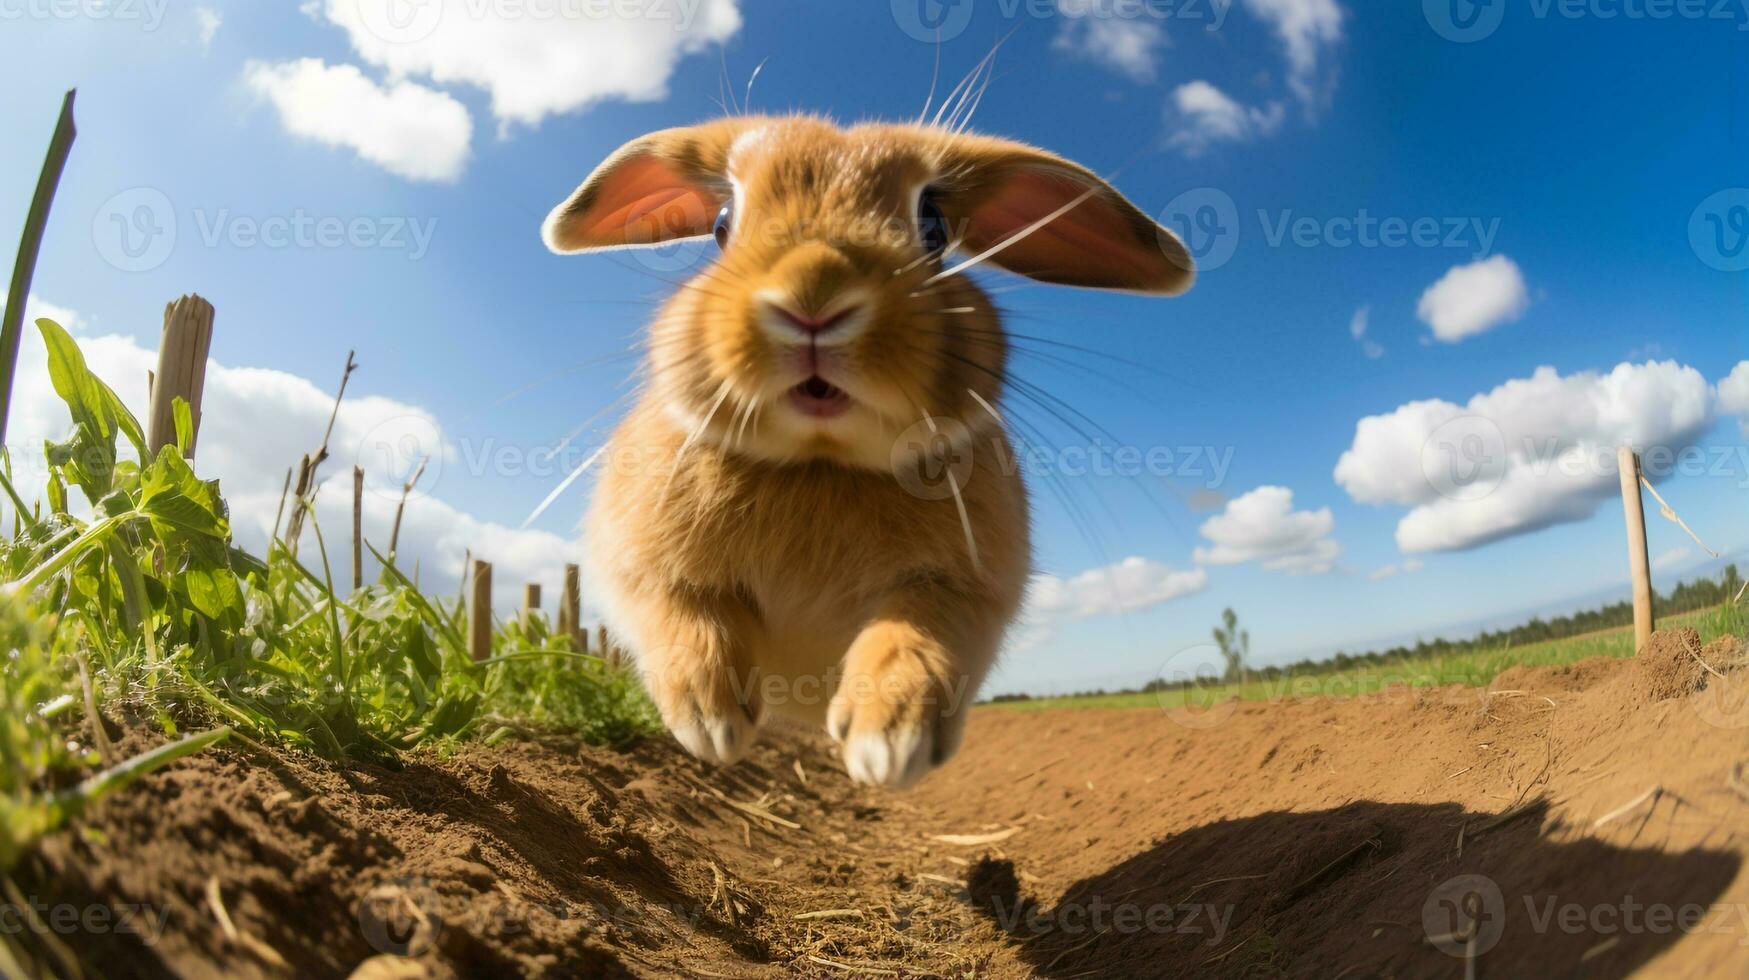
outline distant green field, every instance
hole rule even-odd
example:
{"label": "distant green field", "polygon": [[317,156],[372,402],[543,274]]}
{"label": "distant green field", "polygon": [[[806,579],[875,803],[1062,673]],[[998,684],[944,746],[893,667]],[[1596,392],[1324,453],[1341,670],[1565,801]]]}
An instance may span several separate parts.
{"label": "distant green field", "polygon": [[[989,707],[1024,710],[1051,708],[1185,708],[1192,711],[1236,697],[1245,700],[1277,700],[1288,697],[1336,696],[1343,697],[1362,695],[1397,686],[1484,685],[1509,668],[1519,665],[1537,667],[1563,664],[1599,656],[1626,658],[1634,653],[1631,626],[1534,644],[1359,666],[1273,679],[1252,678],[1241,684],[1216,684],[1187,690],[1050,698],[995,703]],[[1669,617],[1658,622],[1659,628],[1695,627],[1704,643],[1724,634],[1744,635],[1742,610],[1722,607]]]}

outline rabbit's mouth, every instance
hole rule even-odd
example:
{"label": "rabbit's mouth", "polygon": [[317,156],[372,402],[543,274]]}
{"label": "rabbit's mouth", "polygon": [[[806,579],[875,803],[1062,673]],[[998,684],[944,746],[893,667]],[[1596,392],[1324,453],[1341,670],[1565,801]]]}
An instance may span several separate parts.
{"label": "rabbit's mouth", "polygon": [[816,374],[788,390],[788,400],[795,409],[805,415],[822,419],[835,417],[847,411],[851,404],[851,398],[846,392]]}

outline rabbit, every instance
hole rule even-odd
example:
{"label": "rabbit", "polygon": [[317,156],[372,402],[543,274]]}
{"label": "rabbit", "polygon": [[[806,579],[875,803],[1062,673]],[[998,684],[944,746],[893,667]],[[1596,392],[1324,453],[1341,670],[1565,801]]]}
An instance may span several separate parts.
{"label": "rabbit", "polygon": [[611,154],[545,219],[543,241],[561,255],[714,238],[721,255],[668,299],[651,326],[640,398],[609,438],[584,526],[589,584],[607,623],[631,652],[667,728],[694,757],[727,766],[745,755],[763,723],[778,715],[825,727],[856,782],[907,787],[956,753],[970,706],[1020,609],[1031,570],[1027,493],[1000,416],[1008,350],[996,306],[960,267],[980,260],[1044,282],[1172,296],[1191,286],[1194,265],[1182,243],[1089,170],[1036,147],[936,126],[868,123],[843,128],[819,116],[730,117],[644,135]]}

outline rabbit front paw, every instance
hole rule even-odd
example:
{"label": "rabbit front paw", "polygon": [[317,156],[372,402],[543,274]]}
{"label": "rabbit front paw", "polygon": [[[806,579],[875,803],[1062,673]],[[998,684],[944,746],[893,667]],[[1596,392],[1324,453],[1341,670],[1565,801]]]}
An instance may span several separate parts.
{"label": "rabbit front paw", "polygon": [[700,760],[719,765],[730,765],[744,757],[756,739],[761,713],[751,697],[727,670],[701,669],[698,664],[681,662],[668,665],[669,669],[650,673],[648,686],[667,727],[686,750]]}
{"label": "rabbit front paw", "polygon": [[846,658],[846,670],[829,707],[827,729],[840,747],[847,772],[856,782],[898,788],[908,787],[948,759],[957,748],[965,719],[960,701],[967,684],[940,667],[947,658],[928,640],[903,624],[881,624],[867,628]]}

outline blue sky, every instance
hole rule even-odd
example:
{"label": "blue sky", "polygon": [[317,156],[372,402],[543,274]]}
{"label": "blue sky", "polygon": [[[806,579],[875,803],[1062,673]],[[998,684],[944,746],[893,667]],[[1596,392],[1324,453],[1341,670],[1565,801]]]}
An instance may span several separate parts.
{"label": "blue sky", "polygon": [[[612,425],[641,323],[690,255],[555,258],[538,241],[540,219],[598,160],[635,135],[716,115],[725,74],[737,101],[756,65],[755,110],[825,112],[845,121],[916,116],[939,55],[945,90],[1006,36],[974,126],[1051,148],[1101,172],[1213,262],[1191,294],[1171,300],[1087,293],[989,275],[1015,331],[1122,359],[1051,347],[1016,370],[1141,453],[1199,454],[1202,474],[1065,475],[1062,484],[1097,526],[1087,535],[1041,479],[1036,481],[1039,596],[992,688],[1042,691],[1138,683],[1190,655],[1227,604],[1250,626],[1257,661],[1274,662],[1542,606],[1626,583],[1622,519],[1596,462],[1542,468],[1514,453],[1531,444],[1593,456],[1622,440],[1691,454],[1659,489],[1712,548],[1731,555],[1749,547],[1749,463],[1738,413],[1749,412],[1743,234],[1749,234],[1748,15],[1648,18],[1614,2],[1490,6],[1290,0],[1191,3],[961,0],[957,4],[628,1],[634,25],[584,0],[432,0],[395,36],[385,0],[292,3],[0,0],[6,148],[0,161],[0,230],[20,227],[62,90],[78,85],[80,130],[33,289],[140,392],[164,301],[197,289],[219,308],[212,358],[229,370],[208,414],[208,468],[240,499],[239,536],[262,535],[286,465],[316,441],[347,349],[359,358],[335,473],[388,431],[392,446],[443,445],[414,528],[432,581],[452,581],[466,548],[495,558],[506,576],[552,579],[574,544],[588,481],[573,486],[526,531],[517,527]],[[1453,434],[1504,448],[1496,490],[1431,486],[1426,446]],[[1650,533],[1661,585],[1714,567],[1700,547],[1654,514]],[[1073,466],[1089,440],[1013,398],[1051,437],[1053,462]],[[372,471],[377,513],[390,506],[407,450]],[[46,407],[13,424],[15,447],[57,424]],[[605,410],[551,466],[521,465]],[[1394,241],[1367,218],[1437,231]],[[919,10],[941,12],[942,42],[917,27]],[[1481,37],[1454,41],[1473,10]]]}

